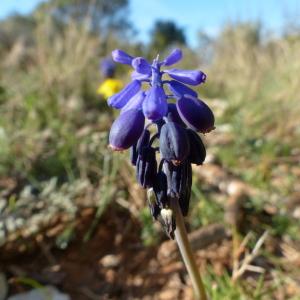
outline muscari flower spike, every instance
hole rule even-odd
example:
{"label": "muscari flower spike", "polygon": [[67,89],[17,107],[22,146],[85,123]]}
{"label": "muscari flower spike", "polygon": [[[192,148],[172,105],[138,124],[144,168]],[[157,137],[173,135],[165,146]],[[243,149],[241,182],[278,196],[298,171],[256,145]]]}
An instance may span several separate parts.
{"label": "muscari flower spike", "polygon": [[100,71],[104,78],[113,78],[115,74],[116,68],[116,66],[114,62],[111,58],[104,58],[100,63]]}
{"label": "muscari flower spike", "polygon": [[[200,165],[204,162],[206,154],[205,146],[197,132],[207,133],[214,129],[214,115],[208,105],[198,98],[197,92],[190,87],[202,84],[206,79],[206,75],[198,70],[163,69],[175,64],[182,59],[182,51],[178,49],[173,50],[165,59],[160,61],[158,55],[151,64],[144,57],[134,57],[119,49],[112,51],[112,57],[115,62],[132,66],[134,70],[131,75],[132,81],[119,92],[108,99],[109,106],[122,110],[119,116],[113,123],[109,137],[109,145],[113,150],[120,151],[130,148],[130,156],[132,165],[136,167],[136,174],[137,180],[142,187],[147,189],[148,203],[153,218],[160,221],[169,237],[174,239],[174,231],[176,227],[175,217],[171,208],[172,201],[177,200],[183,215],[187,216],[191,194],[192,178],[192,164]],[[152,124],[155,130],[149,130]]]}

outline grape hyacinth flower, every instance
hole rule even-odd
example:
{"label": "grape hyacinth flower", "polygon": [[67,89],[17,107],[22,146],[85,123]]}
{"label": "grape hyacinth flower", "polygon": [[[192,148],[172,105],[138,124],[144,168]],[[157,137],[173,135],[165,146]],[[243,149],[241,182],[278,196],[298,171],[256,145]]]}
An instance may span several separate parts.
{"label": "grape hyacinth flower", "polygon": [[100,66],[100,71],[104,78],[113,78],[115,74],[116,68],[116,66],[113,60],[109,58],[104,58],[100,63],[99,68]]}
{"label": "grape hyacinth flower", "polygon": [[[135,69],[131,75],[132,81],[119,92],[108,99],[109,106],[121,110],[120,116],[113,123],[109,136],[109,146],[116,151],[121,151],[130,148],[132,164],[136,167],[136,174],[137,180],[142,187],[148,189],[149,206],[153,217],[161,222],[169,237],[174,238],[174,231],[176,227],[175,217],[172,212],[171,207],[172,201],[176,198],[180,206],[183,216],[187,215],[191,191],[192,177],[191,164],[201,165],[204,161],[206,152],[203,142],[197,132],[206,133],[214,129],[214,116],[211,110],[202,100],[198,99],[197,94],[191,87],[205,82],[207,76],[200,70],[161,69],[171,66],[181,60],[182,54],[181,49],[175,49],[161,62],[158,55],[151,65],[144,57],[134,57],[121,50],[112,51],[112,57],[115,62],[130,65]],[[149,130],[151,125],[156,128],[154,132]],[[157,148],[153,145],[156,141],[160,144]],[[160,163],[157,162],[158,152],[160,156]]]}
{"label": "grape hyacinth flower", "polygon": [[204,162],[206,154],[205,146],[197,132],[205,134],[214,129],[214,115],[208,105],[198,98],[197,93],[189,86],[195,86],[204,83],[207,75],[198,70],[165,69],[181,60],[182,54],[181,49],[174,49],[165,59],[160,61],[158,55],[151,64],[144,57],[134,57],[121,50],[112,51],[112,57],[115,62],[132,66],[134,70],[131,74],[132,81],[119,92],[108,98],[108,105],[121,111],[119,116],[112,125],[109,137],[109,147],[116,151],[122,151],[130,148],[130,156],[132,165],[136,167],[136,178],[139,184],[147,190],[148,205],[153,218],[161,223],[168,236],[173,239],[175,237],[193,284],[196,299],[206,299],[205,291],[188,240],[182,216],[186,216],[188,212],[192,185],[192,164],[200,165]]}
{"label": "grape hyacinth flower", "polygon": [[97,94],[101,95],[103,99],[107,100],[110,97],[116,93],[118,93],[123,87],[123,82],[120,80],[115,78],[116,67],[116,63],[110,58],[105,58],[100,62],[99,66],[100,72],[103,78],[103,80],[100,84],[97,90]]}

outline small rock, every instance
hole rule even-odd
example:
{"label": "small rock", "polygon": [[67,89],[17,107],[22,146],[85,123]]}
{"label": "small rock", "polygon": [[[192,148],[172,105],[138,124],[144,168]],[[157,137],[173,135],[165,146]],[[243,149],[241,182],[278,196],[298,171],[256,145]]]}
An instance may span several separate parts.
{"label": "small rock", "polygon": [[111,254],[112,255],[107,255],[105,256],[99,261],[102,266],[106,268],[115,268],[119,266],[121,260],[120,256],[115,255]]}
{"label": "small rock", "polygon": [[7,217],[5,224],[8,231],[9,232],[14,232],[16,228],[15,220],[12,216],[8,216],[10,217]]}

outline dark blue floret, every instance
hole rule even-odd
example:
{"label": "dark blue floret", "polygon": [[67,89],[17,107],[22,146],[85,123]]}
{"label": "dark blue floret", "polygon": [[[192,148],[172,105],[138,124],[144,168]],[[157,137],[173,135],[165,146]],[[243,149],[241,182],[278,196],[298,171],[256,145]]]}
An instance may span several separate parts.
{"label": "dark blue floret", "polygon": [[177,110],[176,104],[172,103],[169,103],[168,106],[168,111],[167,116],[166,116],[169,122],[174,122],[182,126],[182,127],[186,127],[185,123],[184,123],[179,115],[179,114]]}
{"label": "dark blue floret", "polygon": [[155,154],[155,149],[151,147],[143,147],[141,151],[138,155],[137,161],[136,164],[136,174],[137,180],[143,188],[147,188],[152,187],[156,176],[157,170],[157,164]]}
{"label": "dark blue floret", "polygon": [[189,95],[196,97],[197,97],[197,93],[193,90],[185,85],[175,80],[172,80],[167,83],[167,84],[170,90],[173,94],[175,97],[180,98],[186,95],[186,94]]}
{"label": "dark blue floret", "polygon": [[109,136],[109,145],[113,150],[120,151],[125,150],[129,148],[136,143],[140,136],[144,127],[145,119],[141,111],[132,110],[128,110],[120,115],[114,122],[112,125]]}
{"label": "dark blue floret", "polygon": [[194,131],[190,129],[187,129],[187,133],[190,143],[190,152],[188,158],[190,162],[194,164],[199,165],[203,164],[204,161],[206,156],[206,150],[204,145],[201,139],[198,134]]}
{"label": "dark blue floret", "polygon": [[180,116],[186,125],[193,130],[205,133],[209,132],[214,129],[214,117],[213,113],[209,107],[202,101],[194,97],[185,95],[187,96],[180,98],[177,102],[177,108]]}
{"label": "dark blue floret", "polygon": [[149,145],[150,137],[151,135],[149,130],[148,129],[144,129],[137,143],[136,150],[137,148],[137,153],[140,154],[142,153],[143,148],[148,147]]}
{"label": "dark blue floret", "polygon": [[160,134],[160,151],[162,158],[176,165],[180,164],[181,162],[185,160],[189,153],[190,146],[188,137],[186,131],[186,129],[182,127],[178,124],[174,122],[168,122],[162,126]]}

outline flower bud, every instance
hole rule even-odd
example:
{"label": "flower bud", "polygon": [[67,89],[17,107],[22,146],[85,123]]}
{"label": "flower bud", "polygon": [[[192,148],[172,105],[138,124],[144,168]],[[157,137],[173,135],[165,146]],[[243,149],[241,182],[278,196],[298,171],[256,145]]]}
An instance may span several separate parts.
{"label": "flower bud", "polygon": [[197,93],[193,90],[185,85],[177,81],[173,80],[172,80],[167,83],[167,84],[170,90],[174,95],[174,96],[178,98],[182,97],[186,94],[196,97],[197,97]]}
{"label": "flower bud", "polygon": [[114,61],[122,64],[126,64],[131,65],[131,63],[133,59],[134,58],[122,50],[116,49],[112,51],[112,57]]}
{"label": "flower bud", "polygon": [[189,138],[190,146],[190,152],[188,158],[191,164],[192,163],[198,165],[204,164],[202,163],[204,162],[206,155],[206,150],[204,145],[201,139],[197,133],[191,129],[187,129],[187,133]]}
{"label": "flower bud", "polygon": [[163,63],[165,66],[169,66],[174,64],[176,63],[182,59],[182,51],[179,49],[175,49],[164,59]]}
{"label": "flower bud", "polygon": [[147,93],[143,103],[143,110],[145,117],[153,121],[155,121],[162,118],[167,114],[168,108],[166,97],[165,93],[162,87],[158,86],[152,86]]}
{"label": "flower bud", "polygon": [[196,131],[199,131],[203,133],[206,133],[214,129],[214,117],[213,113],[209,107],[202,101],[198,99],[191,96],[186,95],[186,96],[179,99],[176,104],[178,112],[181,118],[188,127]]}
{"label": "flower bud", "polygon": [[144,115],[141,111],[133,110],[129,110],[120,114],[120,115],[113,123],[110,131],[109,138],[109,145],[113,150],[117,151],[121,151],[127,149],[136,143],[140,136],[143,130],[145,121]]}
{"label": "flower bud", "polygon": [[132,65],[135,70],[139,73],[143,74],[147,74],[150,75],[152,70],[151,67],[151,66],[147,61],[147,60],[142,57],[137,57],[132,60]]}
{"label": "flower bud", "polygon": [[157,164],[156,160],[155,149],[151,147],[143,147],[140,154],[139,153],[138,158],[136,164],[136,174],[137,180],[143,188],[147,188],[152,187],[156,176],[157,170]]}
{"label": "flower bud", "polygon": [[161,157],[166,160],[171,162],[176,165],[178,165],[188,156],[189,152],[189,141],[186,132],[185,128],[182,127],[174,122],[168,122],[162,126],[160,134],[160,149]]}
{"label": "flower bud", "polygon": [[145,92],[144,91],[140,91],[132,97],[122,109],[121,112],[125,112],[124,111],[133,109],[137,110],[141,110],[142,108],[142,104],[144,100],[145,96]]}
{"label": "flower bud", "polygon": [[186,84],[193,85],[197,85],[203,82],[205,82],[206,78],[206,76],[203,72],[196,70],[184,70],[176,69],[173,69],[169,70],[165,70],[164,72],[166,73],[172,78]]}
{"label": "flower bud", "polygon": [[133,80],[132,82],[125,86],[125,88],[123,89],[118,93],[110,97],[107,101],[108,101],[108,105],[113,107],[117,109],[120,109],[124,107],[128,102],[131,98],[137,94],[141,87],[141,83],[137,80]]}

